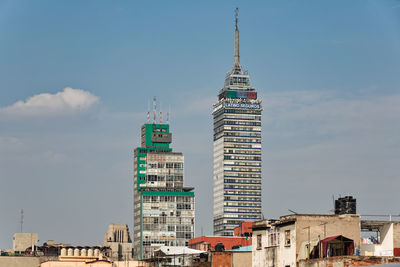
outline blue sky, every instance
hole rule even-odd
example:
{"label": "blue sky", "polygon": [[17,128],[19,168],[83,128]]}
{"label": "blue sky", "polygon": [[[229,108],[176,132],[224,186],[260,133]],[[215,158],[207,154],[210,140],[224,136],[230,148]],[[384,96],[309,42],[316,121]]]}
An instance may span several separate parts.
{"label": "blue sky", "polygon": [[263,212],[265,217],[271,218],[286,214],[290,210],[326,213],[332,208],[332,195],[353,194],[358,200],[359,213],[398,213],[400,160],[400,1],[145,1],[12,1],[2,0],[0,5],[0,201],[2,208],[0,248],[12,247],[12,233],[19,231],[19,210],[25,209],[25,232],[38,232],[41,242],[51,239],[78,244],[101,244],[109,223],[127,223],[132,230],[132,204],[133,148],[139,145],[140,127],[146,120],[146,112],[153,96],[157,96],[163,112],[170,110],[174,149],[185,154],[185,184],[196,188],[196,233],[212,233],[212,214],[209,208],[212,204],[212,127],[211,108],[223,83],[225,74],[233,65],[234,8],[239,7],[241,63],[250,73],[252,81],[263,101]]}

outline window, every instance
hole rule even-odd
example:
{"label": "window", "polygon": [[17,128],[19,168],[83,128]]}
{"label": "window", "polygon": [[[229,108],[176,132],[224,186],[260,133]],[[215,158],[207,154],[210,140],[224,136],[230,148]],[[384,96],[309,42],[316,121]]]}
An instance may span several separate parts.
{"label": "window", "polygon": [[290,245],[290,230],[286,230],[285,233],[285,241],[284,245],[289,247]]}
{"label": "window", "polygon": [[262,235],[257,235],[257,248],[258,250],[262,248],[262,237],[261,239]]}
{"label": "window", "polygon": [[268,232],[268,245],[269,247],[274,246],[278,246],[279,244],[279,229],[275,228],[274,229],[270,229]]}

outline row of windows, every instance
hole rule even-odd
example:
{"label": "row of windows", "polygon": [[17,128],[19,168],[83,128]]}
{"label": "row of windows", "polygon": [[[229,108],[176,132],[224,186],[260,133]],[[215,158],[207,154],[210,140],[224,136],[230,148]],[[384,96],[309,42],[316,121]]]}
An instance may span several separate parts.
{"label": "row of windows", "polygon": [[183,182],[183,176],[181,175],[175,175],[177,176],[171,175],[162,176],[160,175],[147,175],[146,180],[147,181],[174,181]]}
{"label": "row of windows", "polygon": [[172,202],[183,203],[193,203],[193,197],[183,196],[149,196],[145,195],[144,197],[143,195],[143,202],[146,203],[150,203],[167,202],[174,203]]}
{"label": "row of windows", "polygon": [[261,181],[259,180],[243,179],[224,179],[224,183],[229,185],[230,184],[261,184]]}
{"label": "row of windows", "polygon": [[256,214],[261,213],[261,210],[257,209],[238,208],[230,207],[231,208],[226,208],[225,207],[224,212],[237,213],[254,213]]}
{"label": "row of windows", "polygon": [[228,137],[224,138],[224,141],[227,142],[232,142],[249,143],[261,143],[261,139],[259,138],[251,139],[253,138],[229,138]]}
{"label": "row of windows", "polygon": [[232,120],[239,121],[239,120],[244,121],[261,121],[261,116],[240,115],[236,114],[233,114],[231,115],[227,115],[216,117],[214,117],[214,125],[216,125],[222,121]]}
{"label": "row of windows", "polygon": [[231,185],[229,184],[224,186],[224,189],[239,189],[256,190],[261,190],[261,186],[249,186],[235,185]]}
{"label": "row of windows", "polygon": [[261,126],[261,122],[257,121],[245,121],[227,120],[223,120],[215,124],[215,126],[224,125],[237,125],[254,126]]}
{"label": "row of windows", "polygon": [[214,114],[214,118],[219,116],[224,113],[244,114],[250,114],[261,115],[261,110],[259,109],[223,109],[218,112]]}
{"label": "row of windows", "polygon": [[261,167],[261,163],[260,162],[252,161],[243,161],[245,162],[238,161],[234,161],[232,162],[234,163],[231,163],[232,161],[227,161],[228,162],[230,163],[226,163],[225,162],[224,166],[232,166],[230,167],[234,166],[238,167],[242,166],[251,167]]}
{"label": "row of windows", "polygon": [[165,162],[167,163],[161,162],[148,162],[148,168],[153,169],[158,169],[165,168],[172,169],[170,168],[179,169],[183,169],[183,163],[181,162],[174,162],[176,163],[170,162]]}
{"label": "row of windows", "polygon": [[257,191],[246,191],[240,190],[238,191],[234,190],[225,190],[224,193],[225,196],[230,195],[239,195],[256,196],[261,196],[261,192]]}
{"label": "row of windows", "polygon": [[[228,154],[243,155],[261,155],[261,149],[259,148],[253,148],[252,150],[234,149],[224,149],[224,154]],[[226,146],[223,148],[227,148]]]}
{"label": "row of windows", "polygon": [[254,133],[237,132],[226,132],[225,130],[224,135],[227,136],[234,136],[251,137],[261,137],[261,133],[258,132]]}
{"label": "row of windows", "polygon": [[261,179],[261,174],[242,173],[238,173],[234,174],[231,173],[228,175],[223,176],[226,178],[245,178],[243,179],[252,178],[250,179],[254,178],[258,178]]}
{"label": "row of windows", "polygon": [[232,131],[239,132],[237,133],[243,132],[243,134],[257,133],[261,133],[261,127],[255,127],[237,126],[220,126],[216,127],[214,124],[214,133],[217,133],[223,131]]}
{"label": "row of windows", "polygon": [[246,207],[261,208],[261,204],[241,202],[237,203],[231,202],[225,202],[224,207]]}
{"label": "row of windows", "polygon": [[192,207],[191,204],[186,204],[178,203],[177,205],[177,209],[180,210],[184,209],[185,210],[191,210]]}
{"label": "row of windows", "polygon": [[224,160],[240,160],[257,161],[261,161],[261,156],[238,156],[228,155],[224,155]]}
{"label": "row of windows", "polygon": [[260,174],[261,170],[262,169],[256,168],[251,168],[235,167],[224,167],[224,171],[241,172],[259,172]]}
{"label": "row of windows", "polygon": [[261,202],[261,198],[257,197],[245,197],[229,196],[225,196],[224,199],[226,201],[245,201],[254,202],[252,201],[257,202]]}
{"label": "row of windows", "polygon": [[[160,219],[163,219],[163,223],[161,224],[159,219],[157,222],[157,224],[160,224],[160,230],[165,231],[167,230],[165,229],[164,229],[166,225],[185,224],[189,224],[193,225],[194,223],[194,218],[192,217],[165,217],[167,216],[161,217],[163,216],[157,217],[152,217],[144,216],[143,219],[143,223],[150,224],[154,224],[154,220],[155,218]],[[180,211],[178,211],[175,213],[179,214],[177,213],[179,212],[180,215]],[[166,219],[165,223],[164,220],[164,219]],[[172,211],[172,215],[174,214]]]}
{"label": "row of windows", "polygon": [[[154,240],[148,241],[150,240],[146,240],[144,241],[143,242],[143,246],[147,247],[150,246],[151,246],[151,244],[161,245],[170,246],[188,246],[188,242],[187,241],[181,242],[177,240],[170,241],[160,240]],[[152,247],[151,249],[153,249]]]}
{"label": "row of windows", "polygon": [[[228,148],[241,149],[257,149],[261,150],[261,144],[256,144],[254,145],[250,144],[246,144],[230,143],[228,145],[226,141],[224,147],[224,148]],[[254,151],[250,151],[253,152],[254,154]]]}

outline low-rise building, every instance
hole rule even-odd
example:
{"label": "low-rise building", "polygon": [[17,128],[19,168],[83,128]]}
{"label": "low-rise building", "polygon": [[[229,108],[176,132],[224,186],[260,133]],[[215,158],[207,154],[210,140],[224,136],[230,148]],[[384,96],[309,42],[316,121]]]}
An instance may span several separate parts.
{"label": "low-rise building", "polygon": [[360,250],[360,216],[352,214],[336,215],[306,214],[295,214],[291,215],[283,216],[278,220],[265,220],[254,222],[252,227],[253,233],[252,266],[279,266],[286,267],[290,266],[294,267],[300,259],[308,259],[314,257],[320,257],[328,253],[331,255],[353,255]]}

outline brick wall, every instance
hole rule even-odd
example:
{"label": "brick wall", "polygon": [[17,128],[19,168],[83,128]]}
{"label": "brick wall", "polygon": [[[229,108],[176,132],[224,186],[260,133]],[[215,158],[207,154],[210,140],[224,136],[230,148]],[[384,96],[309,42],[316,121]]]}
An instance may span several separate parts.
{"label": "brick wall", "polygon": [[230,252],[213,252],[212,255],[212,267],[231,267],[232,265],[231,258],[232,260],[232,253]]}

